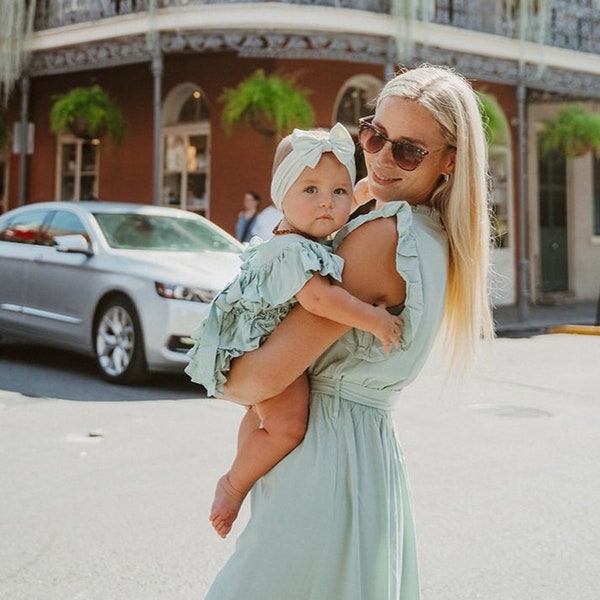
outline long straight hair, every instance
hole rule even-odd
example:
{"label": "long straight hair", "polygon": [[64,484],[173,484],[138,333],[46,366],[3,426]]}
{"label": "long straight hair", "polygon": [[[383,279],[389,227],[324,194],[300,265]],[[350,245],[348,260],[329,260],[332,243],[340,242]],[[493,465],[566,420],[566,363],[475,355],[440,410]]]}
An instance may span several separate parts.
{"label": "long straight hair", "polygon": [[385,85],[377,100],[377,106],[384,98],[395,96],[418,102],[432,114],[448,144],[456,148],[455,171],[446,182],[441,178],[432,196],[431,205],[439,210],[449,241],[449,279],[442,331],[446,349],[451,353],[451,366],[468,367],[474,359],[478,342],[482,337],[491,339],[494,333],[493,322],[487,289],[491,238],[487,154],[487,149],[478,96],[465,78],[449,68],[429,65],[423,65],[397,75]]}

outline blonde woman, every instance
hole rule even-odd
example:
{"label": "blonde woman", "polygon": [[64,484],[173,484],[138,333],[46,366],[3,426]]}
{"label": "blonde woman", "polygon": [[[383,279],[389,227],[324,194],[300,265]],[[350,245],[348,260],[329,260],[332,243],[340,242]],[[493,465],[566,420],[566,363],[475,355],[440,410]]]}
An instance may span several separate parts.
{"label": "blonde woman", "polygon": [[415,536],[408,479],[391,417],[401,389],[417,376],[439,332],[443,333],[450,364],[462,367],[473,359],[479,338],[492,336],[492,322],[486,288],[489,237],[486,152],[483,127],[475,93],[465,79],[449,69],[427,65],[401,73],[383,87],[373,117],[360,121],[359,141],[366,159],[369,190],[375,200],[373,210],[352,220],[335,236],[334,249],[344,260],[343,287],[368,303],[382,303],[404,318],[404,346],[387,354],[375,345],[373,336],[312,315],[301,308],[293,309],[261,348],[234,361],[225,390],[228,399],[251,405],[280,392],[306,370],[310,376],[310,418],[304,441],[254,486],[251,520],[239,539],[236,550],[209,590],[208,600],[283,600],[416,600],[420,597]]}

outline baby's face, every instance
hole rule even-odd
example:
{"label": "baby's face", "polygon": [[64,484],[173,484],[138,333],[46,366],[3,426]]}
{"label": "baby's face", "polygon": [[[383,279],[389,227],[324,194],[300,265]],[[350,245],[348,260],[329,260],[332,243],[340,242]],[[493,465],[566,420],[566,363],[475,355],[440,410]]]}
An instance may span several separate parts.
{"label": "baby's face", "polygon": [[282,205],[284,216],[284,227],[289,226],[317,239],[323,239],[336,231],[346,223],[350,213],[353,194],[353,185],[348,171],[330,151],[324,154],[314,169],[306,167],[285,195]]}

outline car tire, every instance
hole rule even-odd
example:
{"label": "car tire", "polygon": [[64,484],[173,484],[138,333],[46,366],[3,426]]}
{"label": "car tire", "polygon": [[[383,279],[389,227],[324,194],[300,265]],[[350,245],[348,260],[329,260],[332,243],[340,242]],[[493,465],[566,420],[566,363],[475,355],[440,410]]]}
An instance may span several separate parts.
{"label": "car tire", "polygon": [[94,324],[94,347],[97,366],[103,378],[111,383],[126,384],[140,383],[146,379],[148,374],[144,350],[143,333],[136,310],[132,302],[126,296],[118,296],[112,298],[100,306]]}

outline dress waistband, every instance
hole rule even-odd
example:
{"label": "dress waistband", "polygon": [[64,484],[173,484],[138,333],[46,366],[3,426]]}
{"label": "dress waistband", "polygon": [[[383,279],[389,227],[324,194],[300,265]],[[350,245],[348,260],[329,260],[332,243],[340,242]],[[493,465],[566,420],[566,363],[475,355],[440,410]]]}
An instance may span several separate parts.
{"label": "dress waistband", "polygon": [[334,379],[322,376],[314,376],[310,375],[310,387],[311,391],[333,395],[337,401],[341,399],[382,410],[391,411],[394,407],[395,403],[395,399],[399,392],[395,391],[380,390],[345,381],[342,379]]}

